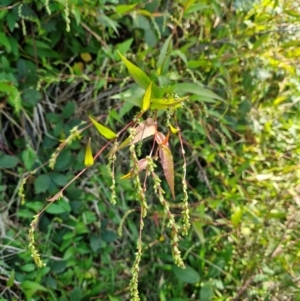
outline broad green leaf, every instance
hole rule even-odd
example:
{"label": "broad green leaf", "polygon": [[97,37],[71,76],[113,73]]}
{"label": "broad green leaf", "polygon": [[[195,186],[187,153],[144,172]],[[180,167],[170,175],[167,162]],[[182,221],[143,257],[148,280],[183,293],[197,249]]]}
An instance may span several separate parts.
{"label": "broad green leaf", "polygon": [[167,146],[163,144],[161,146],[160,144],[159,155],[161,160],[161,164],[163,168],[165,177],[169,186],[173,198],[175,198],[174,183],[174,166],[173,157],[171,152],[168,146]]}
{"label": "broad green leaf", "polygon": [[94,119],[90,116],[89,117],[90,119],[100,134],[106,138],[106,139],[111,140],[115,138],[117,138],[117,134],[115,133],[111,130],[103,125],[99,123]]}
{"label": "broad green leaf", "polygon": [[214,293],[212,285],[210,282],[205,282],[203,286],[201,287],[200,294],[200,300],[203,301],[212,301],[214,296]]}
{"label": "broad green leaf", "polygon": [[6,35],[2,32],[0,32],[0,45],[3,45],[6,49],[6,50],[9,54],[11,51],[11,46],[9,41]]}
{"label": "broad green leaf", "polygon": [[180,107],[180,104],[184,101],[190,97],[187,96],[185,97],[184,97],[176,99],[176,98],[167,99],[161,98],[163,99],[152,99],[150,107],[152,109],[165,109],[173,107]]}
{"label": "broad green leaf", "polygon": [[26,150],[23,151],[21,156],[26,169],[29,171],[31,170],[34,165],[36,157],[36,155],[33,149],[29,146]]}
{"label": "broad green leaf", "polygon": [[73,115],[76,108],[76,106],[75,102],[71,101],[70,102],[69,101],[63,109],[63,113],[62,111],[63,118],[69,118]]}
{"label": "broad green leaf", "polygon": [[172,89],[174,93],[178,93],[178,94],[183,92],[185,93],[189,93],[204,97],[205,98],[210,98],[219,100],[224,101],[222,98],[213,92],[207,89],[202,87],[198,84],[192,83],[181,83],[174,85]]}
{"label": "broad green leaf", "polygon": [[67,213],[71,211],[71,208],[69,203],[62,198],[58,200],[50,205],[45,211],[50,214],[56,215],[57,214]]}
{"label": "broad green leaf", "polygon": [[34,89],[26,89],[22,94],[23,105],[27,107],[34,107],[38,102],[38,101],[42,99],[42,94],[38,91]]}
{"label": "broad green leaf", "polygon": [[92,154],[91,145],[91,138],[89,138],[89,139],[86,150],[85,155],[84,162],[85,166],[90,166],[94,164],[94,159]]}
{"label": "broad green leaf", "polygon": [[44,175],[40,175],[35,179],[34,186],[36,195],[37,194],[44,192],[46,192],[49,188],[51,184],[51,179],[49,175],[43,174]]}
{"label": "broad green leaf", "polygon": [[97,234],[92,234],[90,238],[90,245],[93,252],[96,252],[100,250],[101,248],[102,243],[102,239],[101,235]]}
{"label": "broad green leaf", "polygon": [[0,168],[5,168],[10,169],[8,168],[13,168],[19,163],[19,159],[17,157],[8,155],[0,155]]}
{"label": "broad green leaf", "polygon": [[110,230],[103,230],[105,231],[101,232],[101,237],[103,241],[108,243],[112,242],[117,239],[117,237],[116,233]]}
{"label": "broad green leaf", "polygon": [[179,266],[174,265],[173,267],[172,265],[172,269],[177,278],[183,282],[188,283],[196,283],[200,281],[200,276],[198,272],[191,267],[186,265],[186,268],[184,269],[177,267]]}
{"label": "broad green leaf", "polygon": [[143,98],[142,109],[142,111],[147,111],[150,106],[151,96],[152,87],[152,83],[151,81],[147,89]]}
{"label": "broad green leaf", "polygon": [[67,176],[62,173],[58,173],[54,172],[50,174],[51,180],[57,185],[62,187],[64,186],[69,182]]}
{"label": "broad green leaf", "polygon": [[82,299],[82,297],[83,293],[81,288],[79,287],[75,287],[70,293],[70,301],[81,301]]}
{"label": "broad green leaf", "polygon": [[[118,51],[119,55],[126,66],[129,72],[134,79],[137,84],[145,90],[148,88],[151,82],[150,78],[145,74],[145,72],[138,67],[132,63],[127,59],[119,52]],[[152,92],[154,96],[155,97],[159,97],[160,95],[158,87],[153,83],[152,86]]]}
{"label": "broad green leaf", "polygon": [[27,300],[31,300],[31,297],[38,291],[43,291],[47,292],[47,289],[43,286],[36,282],[31,281],[27,280],[26,280],[21,283],[21,289],[23,290]]}
{"label": "broad green leaf", "polygon": [[27,273],[30,272],[34,271],[36,268],[35,264],[31,263],[23,265],[20,267],[22,271],[27,272]]}

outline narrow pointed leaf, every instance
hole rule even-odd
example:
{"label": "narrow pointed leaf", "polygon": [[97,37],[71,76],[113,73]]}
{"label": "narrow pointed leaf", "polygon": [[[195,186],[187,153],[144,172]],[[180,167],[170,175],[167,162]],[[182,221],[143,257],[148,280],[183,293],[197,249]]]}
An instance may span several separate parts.
{"label": "narrow pointed leaf", "polygon": [[162,133],[161,132],[157,132],[155,136],[155,140],[157,143],[157,144],[161,145],[159,144],[164,144],[169,147],[169,143],[168,142],[164,143],[166,140],[167,142],[167,140],[166,136]]}
{"label": "narrow pointed leaf", "polygon": [[[146,90],[149,86],[151,82],[150,78],[145,74],[145,72],[138,67],[132,63],[127,59],[119,52],[118,53],[119,55],[126,66],[129,72],[137,84],[142,88]],[[160,93],[158,88],[154,83],[152,86],[152,90],[153,94],[155,97],[159,97]]]}
{"label": "narrow pointed leaf", "polygon": [[103,125],[99,123],[94,119],[90,116],[89,117],[90,119],[100,134],[106,138],[106,139],[111,140],[115,138],[117,138],[117,134],[115,133],[111,130]]}
{"label": "narrow pointed leaf", "polygon": [[150,106],[151,96],[152,86],[152,82],[150,82],[150,84],[147,89],[143,98],[142,109],[142,111],[146,111],[148,110]]}
{"label": "narrow pointed leaf", "polygon": [[173,92],[176,93],[189,93],[200,96],[206,98],[215,99],[219,100],[224,101],[222,98],[210,90],[207,89],[202,87],[198,84],[192,83],[180,83],[173,86]]}
{"label": "narrow pointed leaf", "polygon": [[173,134],[177,134],[180,130],[181,129],[175,128],[173,127],[171,123],[170,125],[170,129]]}
{"label": "narrow pointed leaf", "polygon": [[94,159],[92,154],[91,145],[91,140],[89,137],[89,139],[86,150],[85,155],[84,162],[85,166],[90,166],[94,164]]}
{"label": "narrow pointed leaf", "polygon": [[186,97],[184,97],[176,99],[177,98],[166,99],[160,98],[162,99],[152,99],[150,107],[152,109],[165,109],[173,107],[179,107],[182,102],[189,98],[187,95]]}
{"label": "narrow pointed leaf", "polygon": [[119,150],[132,144],[138,143],[139,142],[155,134],[156,132],[156,124],[152,118],[148,118],[148,119],[139,124],[139,125],[135,130],[136,132],[135,136],[132,140],[129,138],[128,138],[123,142],[120,145],[117,149],[118,150]]}
{"label": "narrow pointed leaf", "polygon": [[159,155],[161,160],[161,162],[164,172],[165,177],[169,186],[173,198],[175,198],[174,185],[174,165],[173,158],[172,154],[170,150],[167,146],[162,144],[159,151]]}

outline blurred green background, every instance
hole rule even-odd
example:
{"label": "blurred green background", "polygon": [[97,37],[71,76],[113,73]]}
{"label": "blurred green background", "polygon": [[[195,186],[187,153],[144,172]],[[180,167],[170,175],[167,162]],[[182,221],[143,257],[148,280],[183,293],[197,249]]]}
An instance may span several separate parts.
{"label": "blurred green background", "polygon": [[[129,284],[139,235],[140,209],[131,180],[119,180],[130,168],[128,148],[118,152],[115,166],[117,205],[111,205],[110,179],[105,152],[88,171],[66,189],[63,199],[55,202],[42,214],[35,232],[36,246],[47,266],[37,269],[28,249],[29,242],[28,233],[32,219],[47,203],[46,199],[54,195],[84,168],[84,157],[87,141],[91,136],[93,152],[98,150],[107,142],[93,129],[86,129],[60,152],[53,169],[47,163],[74,127],[83,128],[89,114],[100,117],[102,123],[117,133],[140,111],[137,105],[143,93],[133,81],[119,56],[118,51],[143,70],[157,85],[167,86],[183,83],[196,83],[218,95],[221,99],[212,99],[206,95],[191,99],[176,113],[185,149],[191,228],[188,235],[180,238],[179,247],[186,266],[184,270],[174,265],[166,216],[157,196],[150,189],[146,194],[149,208],[143,232],[143,252],[140,264],[139,291],[141,300],[159,301],[300,300],[300,210],[300,64],[300,7],[298,1],[278,0],[179,0],[175,1],[153,0],[146,1],[130,0],[99,1],[79,0],[0,0],[0,98],[0,300],[30,300],[64,301],[107,300],[111,301],[130,300]],[[175,164],[175,199],[173,199],[161,172],[162,184],[178,224],[182,224],[182,170],[183,160],[177,135],[172,135],[169,141]],[[167,133],[163,114],[159,126],[162,132]],[[144,144],[141,149],[144,155],[148,153],[151,144]],[[117,233],[121,224],[123,233],[121,237]]]}

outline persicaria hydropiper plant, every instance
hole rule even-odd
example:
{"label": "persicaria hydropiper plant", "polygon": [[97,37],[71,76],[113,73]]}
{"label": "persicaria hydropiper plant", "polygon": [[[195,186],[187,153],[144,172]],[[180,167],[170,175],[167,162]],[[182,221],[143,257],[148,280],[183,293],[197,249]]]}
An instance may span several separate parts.
{"label": "persicaria hydropiper plant", "polygon": [[[107,143],[94,155],[92,154],[90,138],[87,145],[84,162],[86,167],[55,195],[48,199],[48,203],[32,220],[29,232],[29,247],[36,265],[42,268],[44,264],[35,245],[34,232],[40,216],[51,204],[63,196],[64,190],[94,164],[95,160],[108,149],[108,168],[112,181],[110,202],[115,205],[117,201],[115,189],[114,163],[120,150],[128,146],[130,155],[130,163],[129,172],[120,179],[132,179],[136,192],[137,199],[140,204],[140,231],[137,246],[136,258],[132,268],[132,277],[130,282],[131,300],[139,300],[138,287],[138,279],[139,265],[143,250],[142,237],[143,221],[147,214],[147,189],[150,182],[159,201],[163,207],[170,233],[172,254],[175,263],[180,267],[185,268],[178,245],[180,234],[187,235],[190,225],[189,217],[188,194],[186,182],[186,162],[183,141],[176,117],[176,110],[183,109],[184,102],[188,100],[196,101],[206,99],[221,99],[217,95],[195,83],[180,83],[166,87],[159,87],[139,68],[119,53],[120,57],[138,86],[145,91],[140,103],[141,110],[134,118],[117,133],[101,124],[94,117],[88,116],[91,122],[89,126],[93,125],[102,136],[107,139]],[[183,192],[182,203],[182,226],[178,223],[170,209],[170,200],[166,199],[166,194],[161,185],[161,181],[167,181],[171,196],[175,199],[174,178],[174,165],[172,151],[168,140],[176,136],[179,140],[183,157],[182,176],[182,188]],[[51,169],[55,166],[56,159],[64,147],[76,139],[81,139],[81,134],[87,127],[81,129],[77,126],[73,128],[69,136],[61,143],[48,162]],[[153,139],[152,148],[147,156],[140,158],[140,149],[138,148],[145,139]],[[162,165],[164,179],[159,177],[156,171],[157,164]],[[128,129],[129,135],[124,141],[119,141],[118,136]],[[20,195],[24,201],[23,187],[26,182],[25,178],[20,188]],[[160,131],[162,127],[167,128],[167,132]],[[121,220],[121,226],[125,221]]]}

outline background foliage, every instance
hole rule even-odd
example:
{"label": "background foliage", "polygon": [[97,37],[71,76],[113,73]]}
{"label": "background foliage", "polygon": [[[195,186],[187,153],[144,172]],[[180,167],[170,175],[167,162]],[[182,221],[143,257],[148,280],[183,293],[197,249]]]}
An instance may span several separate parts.
{"label": "background foliage", "polygon": [[[139,231],[139,206],[130,180],[118,180],[129,169],[128,149],[118,153],[116,173],[117,205],[111,205],[110,179],[105,156],[101,156],[94,167],[66,190],[65,199],[53,203],[41,217],[36,235],[37,246],[48,266],[39,269],[34,265],[28,249],[28,232],[32,218],[44,207],[47,198],[53,195],[83,168],[85,145],[90,135],[95,150],[104,145],[105,140],[92,130],[85,130],[81,139],[76,139],[59,153],[53,170],[46,164],[35,173],[36,168],[49,160],[57,151],[60,141],[70,136],[70,130],[88,120],[88,115],[99,116],[102,122],[117,132],[134,117],[143,92],[134,84],[119,56],[119,51],[142,69],[161,87],[182,83],[197,83],[219,95],[220,99],[212,99],[208,94],[192,98],[176,113],[187,157],[187,178],[192,228],[188,236],[181,239],[179,246],[187,268],[183,270],[174,265],[162,207],[150,192],[147,198],[149,209],[143,236],[144,252],[140,263],[139,288],[141,300],[181,301],[186,300],[299,300],[299,190],[300,120],[299,45],[300,11],[297,1],[216,1],[89,1],[85,0],[29,1],[2,0],[0,8],[0,26],[5,29],[0,33],[0,124],[1,130],[0,183],[0,300],[130,300],[129,285]],[[182,160],[178,138],[173,135],[170,139],[176,170],[175,183],[176,199],[172,201],[171,211],[181,220],[181,186]],[[117,233],[121,223],[123,231],[122,238]],[[146,154],[148,147],[146,143],[143,147]]]}

